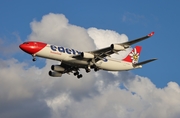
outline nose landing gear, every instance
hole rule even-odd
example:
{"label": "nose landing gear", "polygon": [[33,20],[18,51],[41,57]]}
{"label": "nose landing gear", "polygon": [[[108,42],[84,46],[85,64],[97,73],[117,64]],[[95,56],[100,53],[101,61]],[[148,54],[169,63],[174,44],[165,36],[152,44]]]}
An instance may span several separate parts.
{"label": "nose landing gear", "polygon": [[35,55],[32,55],[33,59],[32,60],[33,62],[37,60],[36,59]]}
{"label": "nose landing gear", "polygon": [[36,61],[36,58],[33,58],[32,61]]}

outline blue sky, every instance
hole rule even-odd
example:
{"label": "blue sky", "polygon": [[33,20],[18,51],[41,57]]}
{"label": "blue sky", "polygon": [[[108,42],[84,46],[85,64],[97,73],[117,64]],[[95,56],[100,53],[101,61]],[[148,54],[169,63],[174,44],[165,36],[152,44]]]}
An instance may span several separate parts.
{"label": "blue sky", "polygon": [[[66,1],[56,0],[48,1],[44,2],[43,0],[35,1],[27,1],[19,0],[15,1],[11,0],[10,1],[2,0],[0,6],[0,37],[6,40],[6,45],[15,42],[17,37],[14,34],[18,34],[23,41],[27,40],[27,36],[31,33],[30,24],[35,18],[37,21],[41,20],[42,16],[51,13],[57,13],[64,14],[68,19],[70,23],[75,25],[80,26],[85,28],[94,27],[101,29],[106,29],[113,30],[121,34],[122,33],[126,34],[130,40],[143,36],[151,32],[151,31],[155,31],[155,35],[151,38],[144,42],[137,44],[143,46],[143,51],[140,60],[150,59],[148,58],[155,57],[159,59],[157,61],[147,65],[142,69],[132,71],[133,73],[148,77],[154,82],[157,86],[162,87],[166,86],[167,82],[174,81],[180,84],[179,76],[178,71],[179,73],[178,67],[180,66],[179,61],[179,56],[178,52],[179,48],[179,38],[178,36],[180,24],[179,7],[179,1],[171,1],[173,2],[165,1],[145,1],[141,0],[137,1],[120,1],[116,0],[112,1],[94,1],[96,0],[86,1],[81,0],[73,1]],[[19,52],[18,55],[27,55],[22,52]],[[17,58],[19,56],[13,55]]]}

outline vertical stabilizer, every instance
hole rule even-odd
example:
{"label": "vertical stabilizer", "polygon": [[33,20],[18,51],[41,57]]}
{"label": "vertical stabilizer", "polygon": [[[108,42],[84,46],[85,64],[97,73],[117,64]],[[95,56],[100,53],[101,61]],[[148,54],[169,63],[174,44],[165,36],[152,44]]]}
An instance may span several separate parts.
{"label": "vertical stabilizer", "polygon": [[127,56],[127,57],[122,60],[128,62],[135,64],[138,63],[139,58],[142,47],[140,46],[136,46]]}

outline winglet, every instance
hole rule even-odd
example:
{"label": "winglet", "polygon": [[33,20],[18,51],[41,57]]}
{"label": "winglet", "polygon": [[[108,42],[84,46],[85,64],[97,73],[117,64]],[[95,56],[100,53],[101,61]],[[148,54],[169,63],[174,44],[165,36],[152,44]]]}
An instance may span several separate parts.
{"label": "winglet", "polygon": [[154,35],[154,32],[151,32],[151,33],[147,35],[150,37]]}

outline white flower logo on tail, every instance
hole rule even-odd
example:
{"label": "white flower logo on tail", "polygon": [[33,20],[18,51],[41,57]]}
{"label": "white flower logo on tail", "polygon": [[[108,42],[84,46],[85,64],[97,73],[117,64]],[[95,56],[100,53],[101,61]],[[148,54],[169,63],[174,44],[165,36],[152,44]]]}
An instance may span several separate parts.
{"label": "white flower logo on tail", "polygon": [[129,55],[131,56],[132,62],[133,64],[137,63],[139,58],[139,54],[136,49],[135,47],[134,49]]}

